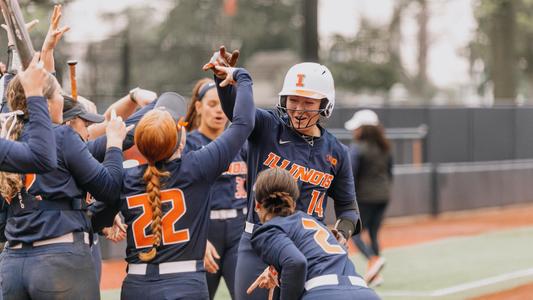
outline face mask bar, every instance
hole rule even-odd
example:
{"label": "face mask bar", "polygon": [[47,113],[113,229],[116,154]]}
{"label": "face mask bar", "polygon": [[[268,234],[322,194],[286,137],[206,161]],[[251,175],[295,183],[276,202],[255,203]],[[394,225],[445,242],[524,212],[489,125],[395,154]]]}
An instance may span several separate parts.
{"label": "face mask bar", "polygon": [[[278,113],[282,118],[281,119],[285,121],[285,116],[287,120],[286,123],[289,127],[296,129],[303,129],[311,127],[320,123],[323,113],[326,109],[312,110],[298,110],[288,109],[278,104],[276,106]],[[300,119],[295,125],[293,122],[291,117],[289,116],[288,111],[293,112],[296,116],[299,112],[300,114],[307,113],[316,113],[309,118],[307,122],[304,127]],[[319,116],[318,120],[314,123],[311,124],[311,121],[317,116]]]}

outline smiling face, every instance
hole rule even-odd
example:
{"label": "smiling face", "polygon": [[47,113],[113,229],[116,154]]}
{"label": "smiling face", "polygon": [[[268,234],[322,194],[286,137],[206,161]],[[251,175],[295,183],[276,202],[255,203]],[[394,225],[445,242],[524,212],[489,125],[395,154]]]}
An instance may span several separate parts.
{"label": "smiling face", "polygon": [[195,103],[197,112],[201,116],[200,127],[206,129],[210,131],[223,131],[228,120],[223,111],[221,105],[216,89],[211,89],[206,92],[203,98]]}
{"label": "smiling face", "polygon": [[321,100],[300,96],[287,96],[286,105],[286,110],[291,122],[294,129],[303,134],[313,136],[318,129],[317,124],[320,118],[320,108]]}

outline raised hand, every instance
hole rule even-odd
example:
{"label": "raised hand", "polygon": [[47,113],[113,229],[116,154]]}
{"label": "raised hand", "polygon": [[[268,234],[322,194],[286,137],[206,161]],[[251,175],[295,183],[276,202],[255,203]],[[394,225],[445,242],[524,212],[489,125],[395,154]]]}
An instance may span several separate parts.
{"label": "raised hand", "polygon": [[68,31],[71,27],[65,26],[59,28],[59,24],[62,14],[61,9],[61,5],[55,5],[51,18],[50,26],[44,42],[42,47],[42,51],[50,51],[54,50],[64,33]]}
{"label": "raised hand", "polygon": [[154,92],[149,90],[138,88],[133,91],[133,96],[134,98],[136,103],[141,107],[143,107],[153,102],[158,97],[157,93]]}
{"label": "raised hand", "polygon": [[34,55],[30,64],[26,70],[22,71],[18,74],[20,82],[23,87],[26,97],[35,96],[43,96],[43,90],[49,76],[47,72],[43,67],[43,62],[39,61],[40,53],[38,52],[34,54]]}
{"label": "raised hand", "polygon": [[233,78],[233,74],[235,70],[235,68],[230,67],[226,67],[220,66],[216,65],[218,66],[215,66],[216,71],[219,72],[224,75],[224,79],[220,84],[221,87],[225,87],[228,85],[233,85],[235,84],[235,80]]}
{"label": "raised hand", "polygon": [[120,116],[117,116],[114,110],[111,113],[111,118],[108,123],[106,129],[107,143],[107,147],[116,147],[122,149],[122,143],[126,136],[128,129]]}
{"label": "raised hand", "polygon": [[215,69],[216,66],[233,67],[237,64],[238,58],[240,54],[239,50],[235,50],[230,53],[227,52],[225,46],[221,46],[218,52],[214,52],[214,53],[209,62],[204,65],[202,69],[206,71],[211,69],[218,78],[225,79],[225,74]]}

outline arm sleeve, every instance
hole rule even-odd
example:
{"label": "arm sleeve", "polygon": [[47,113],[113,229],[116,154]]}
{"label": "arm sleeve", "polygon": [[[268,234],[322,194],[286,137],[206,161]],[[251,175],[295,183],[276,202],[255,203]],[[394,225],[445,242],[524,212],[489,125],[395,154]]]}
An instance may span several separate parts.
{"label": "arm sleeve", "polygon": [[[340,153],[341,156],[338,160],[339,165],[337,173],[333,181],[331,186],[328,190],[328,195],[332,197],[334,201],[334,207],[337,219],[344,219],[353,222],[355,228],[360,227],[356,225],[360,222],[360,216],[356,199],[354,178],[351,167],[351,161],[347,149],[344,145]],[[356,232],[352,232],[354,235]]]}
{"label": "arm sleeve", "polygon": [[[107,143],[107,138],[105,134],[92,141],[89,141],[87,144],[89,151],[99,162],[102,162],[105,156]],[[140,120],[146,113],[154,108],[157,101],[152,102],[136,112],[128,118],[125,122],[126,126],[136,125]],[[123,143],[123,149],[124,151],[130,148],[134,145],[134,140],[135,128],[134,128],[128,132],[125,139]]]}
{"label": "arm sleeve", "polygon": [[65,145],[69,145],[64,151],[64,157],[66,165],[72,175],[80,185],[96,199],[105,203],[113,203],[119,199],[122,185],[122,180],[123,172],[122,165],[123,159],[121,149],[114,147],[107,149],[103,164],[100,164],[91,154],[88,150],[86,144],[77,136],[72,131],[68,131],[65,135]]}
{"label": "arm sleeve", "polygon": [[192,153],[195,157],[196,163],[203,166],[208,165],[210,168],[200,168],[205,178],[209,181],[213,181],[223,172],[228,168],[230,163],[240,150],[253,129],[255,120],[255,108],[253,100],[252,84],[252,80],[248,72],[243,69],[236,69],[234,73],[234,77],[237,81],[236,85],[237,93],[232,124],[220,137],[203,148]]}
{"label": "arm sleeve", "polygon": [[[218,94],[221,101],[222,108],[225,114],[231,122],[233,121],[234,109],[236,102],[237,93],[235,87],[231,85],[224,87],[219,87],[222,80],[215,76],[214,77],[214,81],[215,79]],[[253,131],[250,136],[251,138],[260,139],[261,137],[261,133],[264,130],[268,130],[268,128],[272,128],[276,117],[267,111],[262,109],[256,109],[255,116],[255,122]]]}
{"label": "arm sleeve", "polygon": [[307,260],[304,256],[282,229],[276,226],[267,225],[263,225],[253,234],[251,242],[253,247],[256,252],[266,264],[274,266],[280,272],[280,299],[299,299],[304,291],[305,282],[307,277]]}
{"label": "arm sleeve", "polygon": [[389,178],[392,182],[393,179],[393,159],[392,155],[389,155],[388,162],[387,170]]}
{"label": "arm sleeve", "polygon": [[25,142],[10,141],[4,139],[0,139],[0,169],[4,171],[20,173],[43,173],[51,171],[57,167],[57,158],[55,136],[48,112],[46,99],[42,97],[28,97],[27,101],[29,117],[29,121],[25,128],[29,137]]}

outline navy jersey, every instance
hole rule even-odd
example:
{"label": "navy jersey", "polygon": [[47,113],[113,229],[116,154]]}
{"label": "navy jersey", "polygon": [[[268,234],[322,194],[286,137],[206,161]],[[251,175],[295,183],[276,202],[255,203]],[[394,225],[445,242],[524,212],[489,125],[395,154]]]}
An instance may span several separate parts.
{"label": "navy jersey", "polygon": [[356,276],[355,267],[348,257],[346,249],[340,246],[331,232],[322,224],[303,212],[297,211],[293,215],[285,217],[276,217],[270,220],[254,231],[251,241],[254,249],[265,263],[272,265],[281,273],[281,299],[297,299],[304,289],[304,285],[306,281],[318,276],[333,274],[337,275]]}
{"label": "navy jersey", "polygon": [[[257,109],[255,127],[248,140],[248,180],[247,185],[248,191],[252,191],[258,173],[267,168],[281,167],[288,170],[298,181],[301,196],[297,200],[297,209],[305,212],[319,220],[323,221],[327,197],[333,197],[337,219],[342,217],[353,221],[356,225],[359,221],[359,214],[355,198],[355,189],[352,171],[347,147],[341,143],[330,133],[320,126],[321,136],[316,138],[310,143],[294,130],[286,124],[288,120],[284,120],[272,111]],[[231,121],[233,114],[234,91],[232,87],[221,88],[217,83],[217,88],[224,112]],[[257,224],[259,220],[254,210],[254,199],[253,192],[248,192],[248,221]],[[220,82],[215,76],[215,81]]]}
{"label": "navy jersey", "polygon": [[25,125],[24,129],[26,137],[24,140],[16,141],[11,141],[0,138],[0,170],[4,171],[20,173],[31,172],[40,173],[47,172],[57,167],[57,157],[55,143],[55,138],[47,106],[47,100],[43,97],[28,97],[26,101],[29,115],[29,120]]}
{"label": "navy jersey", "polygon": [[[8,241],[12,243],[23,242],[28,243],[60,236],[70,232],[82,231],[89,232],[90,228],[90,223],[82,209],[85,199],[86,192],[89,192],[101,201],[111,203],[119,198],[122,181],[122,151],[118,148],[112,147],[106,150],[104,164],[98,163],[91,154],[80,136],[69,125],[54,126],[58,167],[53,171],[42,174],[25,174],[24,179],[25,186],[20,193],[20,197],[15,197],[8,207],[8,218],[5,232]],[[27,136],[25,130],[20,140],[26,140]]]}
{"label": "navy jersey", "polygon": [[[193,260],[203,260],[207,237],[207,227],[209,219],[209,189],[220,174],[227,170],[230,164],[242,147],[253,128],[255,111],[252,94],[251,79],[248,73],[243,69],[237,69],[234,73],[238,89],[234,120],[230,127],[218,138],[199,150],[184,152],[181,158],[170,161],[159,163],[157,167],[170,173],[169,177],[161,179],[161,194],[163,215],[162,220],[162,240],[155,258],[149,262],[155,264],[172,261]],[[147,165],[139,165],[125,170],[123,186],[119,206],[109,207],[93,215],[96,229],[101,227],[97,223],[109,223],[119,209],[122,213],[128,226],[127,239],[126,259],[128,263],[144,263],[138,258],[138,254],[153,246],[153,235],[151,231],[152,212],[146,192],[146,185],[142,177]]]}
{"label": "navy jersey", "polygon": [[[246,161],[246,144],[233,160],[227,170],[220,175],[211,188],[210,197],[210,204],[211,209],[238,209],[246,207],[246,202],[247,194],[245,185],[247,172]],[[186,149],[199,149],[213,141],[201,133],[197,130],[194,130],[187,135],[187,144]]]}

